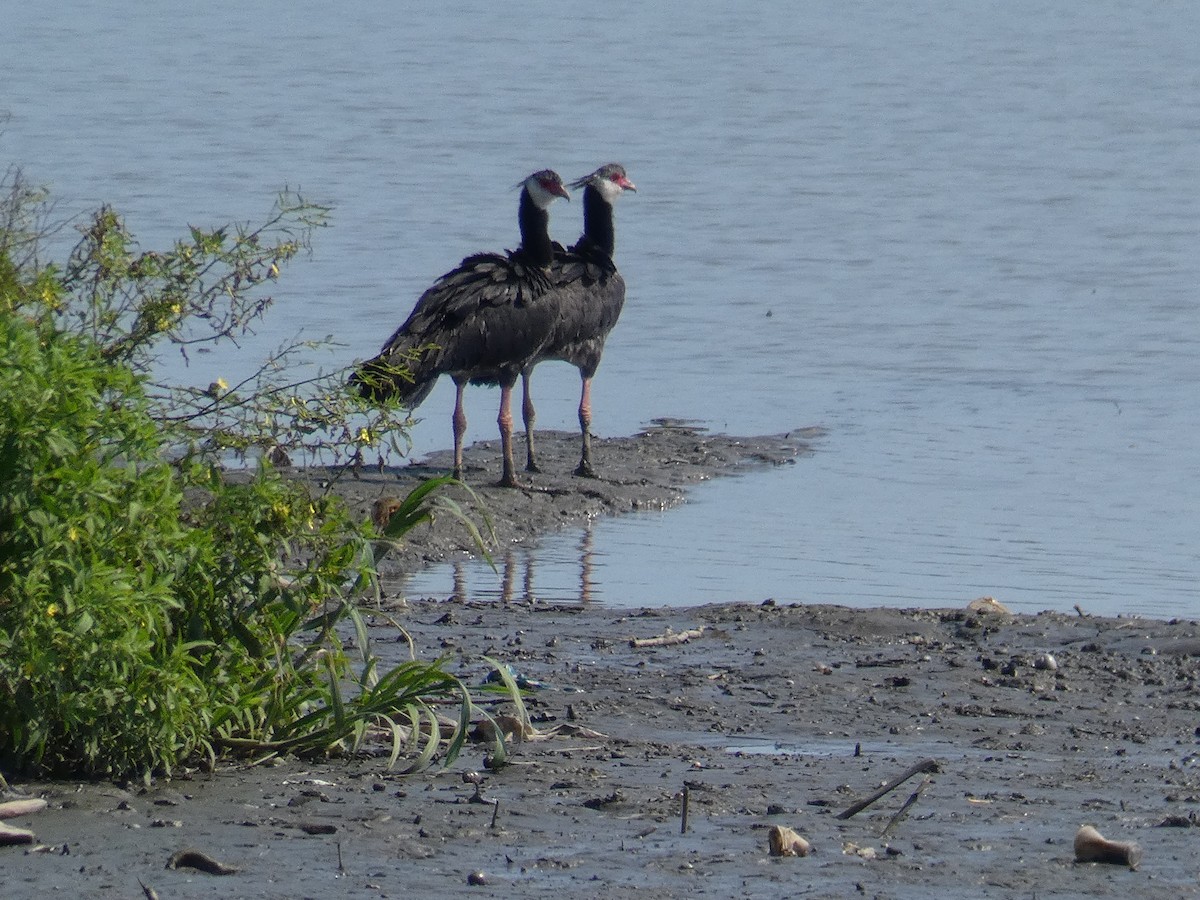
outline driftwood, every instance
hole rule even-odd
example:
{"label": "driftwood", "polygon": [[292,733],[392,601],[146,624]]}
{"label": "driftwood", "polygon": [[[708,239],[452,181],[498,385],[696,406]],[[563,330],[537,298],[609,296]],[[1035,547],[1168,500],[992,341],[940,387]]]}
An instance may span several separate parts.
{"label": "driftwood", "polygon": [[700,637],[704,634],[705,626],[680,632],[671,632],[658,636],[644,639],[634,638],[630,640],[630,647],[636,649],[677,645]]}
{"label": "driftwood", "polygon": [[40,798],[29,798],[0,802],[0,819],[15,818],[43,810],[48,806],[47,801]]}
{"label": "driftwood", "polygon": [[33,832],[26,829],[11,826],[0,823],[0,846],[6,846],[20,844],[32,844],[35,836]]}
{"label": "driftwood", "polygon": [[939,765],[935,759],[930,758],[921,761],[911,766],[897,777],[886,783],[882,787],[869,797],[854,804],[843,812],[838,814],[836,818],[840,820],[845,820],[855,815],[888,793],[913,776],[920,773],[936,773],[940,771]]}
{"label": "driftwood", "polygon": [[1141,860],[1142,852],[1139,844],[1131,842],[1118,842],[1105,839],[1093,826],[1085,825],[1078,830],[1074,840],[1075,858],[1077,862],[1094,862],[1126,865],[1132,870],[1136,870]]}

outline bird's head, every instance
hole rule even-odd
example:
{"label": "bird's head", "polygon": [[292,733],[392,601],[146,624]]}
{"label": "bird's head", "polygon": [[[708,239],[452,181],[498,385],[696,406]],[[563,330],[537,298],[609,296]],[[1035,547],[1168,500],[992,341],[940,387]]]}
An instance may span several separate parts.
{"label": "bird's head", "polygon": [[610,204],[625,191],[637,191],[636,187],[628,178],[624,167],[616,163],[610,163],[602,166],[592,173],[581,178],[571,183],[570,187],[578,189],[591,185]]}
{"label": "bird's head", "polygon": [[547,208],[556,197],[563,197],[570,201],[570,196],[560,176],[554,170],[546,169],[532,174],[522,182],[522,188],[529,193],[530,197],[538,208],[543,209]]}

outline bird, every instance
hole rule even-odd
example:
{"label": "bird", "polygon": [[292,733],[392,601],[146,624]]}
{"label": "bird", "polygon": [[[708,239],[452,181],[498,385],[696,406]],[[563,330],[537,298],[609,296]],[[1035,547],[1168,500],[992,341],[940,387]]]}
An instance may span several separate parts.
{"label": "bird", "polygon": [[450,375],[456,386],[456,401],[452,421],[454,441],[453,478],[463,479],[463,439],[468,426],[462,400],[467,383],[501,386],[498,422],[504,459],[500,487],[519,487],[512,455],[511,392],[518,376],[542,350],[552,334],[556,313],[551,299],[556,287],[551,274],[555,247],[549,235],[549,206],[557,197],[571,199],[560,175],[549,168],[532,173],[521,184],[518,219],[522,243],[516,251],[468,255],[457,267],[440,277],[421,295],[411,313],[374,358],[362,363],[349,379],[364,398],[378,402],[393,399],[414,409],[427,397],[441,374]]}
{"label": "bird", "polygon": [[591,458],[590,426],[591,422],[590,385],[599,365],[607,336],[618,321],[625,299],[625,283],[614,262],[615,236],[613,221],[613,202],[626,191],[637,191],[622,165],[611,162],[570,184],[573,189],[583,189],[584,232],[570,249],[556,252],[552,275],[556,288],[554,297],[557,313],[554,329],[550,339],[521,372],[523,393],[522,411],[527,440],[527,471],[540,472],[535,455],[533,430],[536,412],[531,396],[531,378],[534,365],[545,360],[564,360],[577,367],[581,377],[581,396],[578,413],[582,437],[581,459],[573,474],[578,476],[596,477]]}

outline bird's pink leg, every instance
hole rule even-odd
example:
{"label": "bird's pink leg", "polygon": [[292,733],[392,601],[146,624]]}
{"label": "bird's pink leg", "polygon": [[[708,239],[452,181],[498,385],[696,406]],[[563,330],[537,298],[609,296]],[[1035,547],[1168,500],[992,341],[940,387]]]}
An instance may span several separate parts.
{"label": "bird's pink leg", "polygon": [[581,399],[578,412],[582,438],[582,448],[581,461],[573,474],[579,476],[593,478],[597,477],[591,463],[590,426],[591,422],[590,399],[590,378],[584,377],[582,381]]}
{"label": "bird's pink leg", "polygon": [[512,429],[511,396],[513,384],[501,384],[500,410],[497,421],[499,425],[503,457],[503,474],[498,486],[507,487],[520,487],[515,475],[515,467],[512,448]]}
{"label": "bird's pink leg", "polygon": [[527,370],[522,373],[523,400],[522,411],[527,443],[527,457],[526,472],[541,472],[535,460],[534,435],[534,425],[536,418],[536,412],[531,397],[531,370]]}
{"label": "bird's pink leg", "polygon": [[463,470],[463,442],[467,427],[467,420],[463,405],[463,398],[466,384],[466,380],[456,381],[456,402],[452,420],[454,443],[454,462],[453,477],[461,481]]}

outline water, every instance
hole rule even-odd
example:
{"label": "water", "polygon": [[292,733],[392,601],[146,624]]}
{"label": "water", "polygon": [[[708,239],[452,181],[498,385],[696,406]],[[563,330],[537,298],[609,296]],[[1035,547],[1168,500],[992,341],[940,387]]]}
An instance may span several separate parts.
{"label": "water", "polygon": [[[262,354],[298,333],[335,336],[344,346],[324,366],[371,355],[430,281],[467,253],[516,244],[514,182],[546,164],[573,178],[612,158],[625,164],[640,190],[618,204],[618,261],[629,285],[628,303],[594,387],[595,431],[627,435],[658,415],[697,419],[738,434],[821,424],[829,433],[798,465],[706,485],[680,510],[601,523],[511,554],[510,579],[546,600],[586,599],[612,605],[766,599],[897,605],[957,605],[985,593],[1017,608],[1196,616],[1200,504],[1197,492],[1200,182],[1200,7],[1182,0],[1133,5],[1105,0],[1077,8],[1040,0],[986,5],[928,1],[848,10],[829,4],[695,4],[681,17],[667,5],[526,3],[407,13],[390,4],[226,3],[156,10],[64,1],[50,14],[31,4],[5,4],[0,70],[3,155],[52,187],[64,214],[112,203],[147,247],[165,245],[192,224],[261,219],[285,183],[335,207],[334,227],[318,234],[314,257],[293,263],[276,290],[278,304],[257,341],[237,352],[209,355],[174,373],[199,384],[248,373]],[[578,382],[574,369],[546,364],[538,370],[539,426],[573,429]],[[452,390],[442,384],[427,401],[414,437],[417,454],[448,445]],[[470,439],[494,436],[495,391],[469,391]],[[459,579],[471,595],[496,596],[505,584],[488,570],[469,566]],[[455,573],[447,566],[413,580],[413,593],[450,594]],[[556,203],[551,230],[568,241],[579,232],[579,209]]]}

